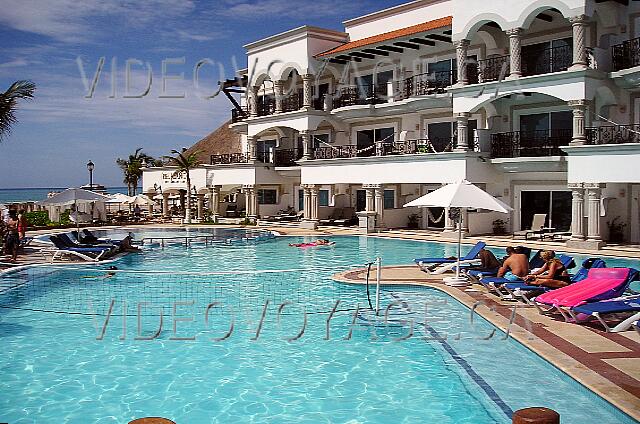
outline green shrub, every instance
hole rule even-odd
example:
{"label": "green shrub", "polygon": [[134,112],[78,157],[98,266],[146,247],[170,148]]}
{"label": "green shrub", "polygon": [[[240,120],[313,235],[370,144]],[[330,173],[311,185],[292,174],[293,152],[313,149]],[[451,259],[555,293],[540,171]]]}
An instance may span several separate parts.
{"label": "green shrub", "polygon": [[71,219],[70,218],[70,210],[65,210],[65,212],[61,213],[60,216],[59,224],[63,225],[67,225],[72,223]]}
{"label": "green shrub", "polygon": [[24,213],[29,227],[43,226],[47,226],[50,222],[47,211],[35,211],[31,212]]}

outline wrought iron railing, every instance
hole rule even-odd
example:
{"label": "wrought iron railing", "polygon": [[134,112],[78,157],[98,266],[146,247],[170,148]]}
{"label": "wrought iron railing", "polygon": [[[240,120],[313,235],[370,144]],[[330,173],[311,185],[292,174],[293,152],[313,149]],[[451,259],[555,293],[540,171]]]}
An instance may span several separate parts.
{"label": "wrought iron railing", "polygon": [[210,165],[223,164],[248,163],[248,156],[243,153],[231,153],[229,154],[219,154],[210,156]]}
{"label": "wrought iron railing", "polygon": [[527,53],[523,49],[522,56],[522,76],[530,76],[555,72],[566,71],[572,65],[573,57],[573,49],[571,45],[560,46],[541,49],[536,49]]}
{"label": "wrought iron railing", "polygon": [[548,130],[526,131],[527,132],[518,131],[499,133],[491,135],[491,158],[538,157],[557,156],[566,154],[560,148],[560,146],[566,146],[571,142],[572,134],[572,129],[561,130]]}
{"label": "wrought iron railing", "polygon": [[303,151],[300,149],[277,149],[274,153],[274,162],[275,166],[291,166],[296,165],[296,162],[302,158]]}
{"label": "wrought iron railing", "polygon": [[376,142],[376,156],[396,155],[413,154],[417,153],[417,140],[408,140],[404,141],[382,141]]}
{"label": "wrought iron railing", "polygon": [[275,113],[275,99],[270,97],[263,97],[261,101],[258,102],[257,107],[257,116],[266,116],[271,115]]}
{"label": "wrought iron railing", "polygon": [[468,67],[468,74],[471,80],[473,77],[473,70],[475,70],[476,81],[479,83],[486,82],[497,81],[508,76],[510,72],[510,55],[493,57],[477,61],[477,64],[474,69],[473,67]]}
{"label": "wrought iron railing", "polygon": [[616,71],[640,65],[640,38],[635,38],[633,39],[627,40],[620,44],[612,46],[612,62],[613,70]]}
{"label": "wrought iron railing", "polygon": [[344,87],[339,90],[338,94],[334,99],[334,108],[358,105],[369,105],[382,103],[386,97],[387,91],[387,84],[377,85],[361,85]]}
{"label": "wrought iron railing", "polygon": [[615,144],[640,143],[640,124],[632,124],[628,125],[618,125],[594,127],[590,127],[586,128],[586,135],[587,143],[595,145],[606,144]]}
{"label": "wrought iron railing", "polygon": [[232,123],[236,123],[242,121],[248,117],[248,113],[246,109],[239,109],[235,108],[231,110]]}
{"label": "wrought iron railing", "polygon": [[303,102],[303,97],[298,93],[291,93],[290,95],[284,98],[282,106],[283,112],[289,112],[298,110],[302,108]]}
{"label": "wrought iron railing", "polygon": [[357,156],[357,145],[345,145],[343,146],[317,147],[314,151],[313,154],[314,159],[324,159],[347,158],[352,158]]}
{"label": "wrought iron railing", "polygon": [[404,99],[413,96],[418,96],[444,93],[446,88],[456,83],[457,81],[457,74],[455,70],[451,71],[440,71],[415,75],[400,82],[399,91]]}

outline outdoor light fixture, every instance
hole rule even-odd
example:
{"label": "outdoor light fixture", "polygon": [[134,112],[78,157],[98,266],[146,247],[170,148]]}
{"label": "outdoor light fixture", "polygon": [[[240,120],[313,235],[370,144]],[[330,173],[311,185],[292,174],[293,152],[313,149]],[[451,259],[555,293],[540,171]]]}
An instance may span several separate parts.
{"label": "outdoor light fixture", "polygon": [[93,185],[93,171],[95,167],[94,163],[90,160],[89,161],[86,166],[89,172],[89,188],[92,189]]}

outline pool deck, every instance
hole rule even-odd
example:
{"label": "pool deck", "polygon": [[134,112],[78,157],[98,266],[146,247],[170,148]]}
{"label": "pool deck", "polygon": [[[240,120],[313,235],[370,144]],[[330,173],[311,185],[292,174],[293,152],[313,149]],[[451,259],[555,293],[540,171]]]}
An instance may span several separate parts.
{"label": "pool deck", "polygon": [[[510,327],[510,335],[524,345],[635,419],[640,421],[640,334],[632,330],[616,334],[604,332],[598,325],[579,325],[541,314],[533,307],[518,304],[514,322]],[[381,282],[385,285],[413,285],[426,286],[445,292],[470,308],[478,302],[484,303],[475,311],[503,331],[507,330],[515,304],[501,300],[480,286],[458,288],[446,286],[439,276],[427,276],[414,265],[383,266]],[[462,242],[470,245],[481,239],[493,247],[505,247],[511,245],[525,245],[534,249],[545,248],[576,254],[605,257],[612,256],[640,259],[640,246],[607,246],[600,251],[568,249],[563,242],[522,240],[509,237],[484,237],[466,237]],[[389,230],[372,234],[368,236],[413,240],[446,242],[455,242],[454,236],[433,231]],[[291,227],[256,227],[276,231],[284,236],[317,236],[361,235],[357,228],[320,227],[317,231]],[[355,269],[335,274],[334,279],[342,283],[364,284],[364,269]],[[46,263],[44,257],[37,252],[37,245],[18,257],[18,265],[33,265]],[[131,226],[130,229],[181,228],[185,226],[167,224],[163,225]],[[70,230],[29,231],[30,236]],[[229,226],[218,226],[206,225],[201,228],[233,228]],[[129,227],[98,227],[97,229],[125,229]],[[3,266],[4,260],[0,257],[0,272],[8,267]],[[188,227],[197,228],[197,224]]]}
{"label": "pool deck", "polygon": [[[510,335],[515,339],[635,419],[640,421],[640,333],[632,330],[620,333],[607,333],[597,327],[597,322],[592,325],[580,325],[565,322],[560,318],[539,314],[536,308],[517,303],[515,320],[513,324],[508,326],[516,303],[503,301],[487,292],[482,286],[451,287],[444,284],[441,276],[428,276],[416,266],[400,265],[396,266],[383,266],[381,276],[381,283],[385,285],[413,285],[430,287],[447,293],[471,309],[479,301],[483,305],[475,309],[477,313],[503,331],[510,327]],[[338,273],[332,277],[338,282],[352,284],[365,284],[366,269],[362,268]],[[553,382],[540,382],[545,385]]]}

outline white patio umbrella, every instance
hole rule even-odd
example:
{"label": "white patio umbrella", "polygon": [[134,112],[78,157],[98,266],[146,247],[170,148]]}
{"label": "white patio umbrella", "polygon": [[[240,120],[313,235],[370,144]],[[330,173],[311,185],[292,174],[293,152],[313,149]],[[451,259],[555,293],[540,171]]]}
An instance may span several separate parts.
{"label": "white patio umbrella", "polygon": [[142,206],[146,206],[155,204],[155,202],[147,196],[143,194],[138,194],[125,203],[135,205]]}
{"label": "white patio umbrella", "polygon": [[[59,193],[58,193],[53,196],[39,202],[37,202],[41,205],[60,206],[73,204],[77,212],[77,203],[89,203],[99,201],[105,202],[109,200],[109,197],[91,191],[78,188],[69,188]],[[79,220],[76,220],[78,232],[79,230]]]}
{"label": "white patio umbrella", "polygon": [[[503,213],[508,213],[513,209],[507,205],[466,180],[462,180],[461,182],[449,184],[410,202],[402,206],[405,207],[431,207],[479,209],[491,210]],[[466,283],[466,279],[460,277],[461,240],[462,236],[462,225],[458,222],[457,264],[455,277],[446,279],[446,282],[450,284],[457,284]]]}

